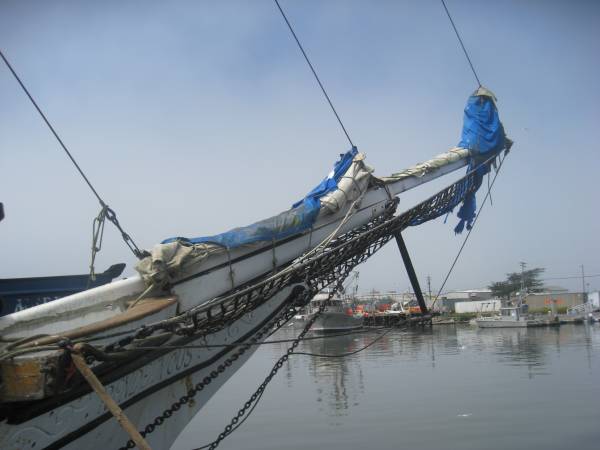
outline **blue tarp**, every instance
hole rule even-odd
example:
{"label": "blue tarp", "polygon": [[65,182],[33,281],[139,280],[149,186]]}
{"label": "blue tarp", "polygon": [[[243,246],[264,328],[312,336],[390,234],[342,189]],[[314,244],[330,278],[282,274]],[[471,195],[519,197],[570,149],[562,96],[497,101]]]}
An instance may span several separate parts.
{"label": "blue tarp", "polygon": [[463,127],[459,147],[466,148],[484,156],[493,152],[498,152],[504,148],[505,144],[505,135],[503,127],[500,121],[497,109],[491,93],[486,90],[489,95],[482,95],[479,88],[473,95],[469,97],[467,104],[464,111]]}
{"label": "blue tarp", "polygon": [[193,238],[176,237],[163,240],[162,244],[178,241],[194,244],[201,243],[215,243],[228,248],[232,248],[261,241],[271,241],[281,239],[301,232],[311,228],[318,215],[320,208],[320,198],[336,189],[340,179],[350,166],[358,151],[354,146],[351,150],[341,155],[330,174],[324,179],[301,200],[293,205],[291,209],[269,218],[244,227],[239,227],[218,235]]}
{"label": "blue tarp", "polygon": [[464,111],[463,128],[459,146],[471,150],[471,155],[467,171],[476,170],[475,182],[477,187],[464,197],[463,203],[457,214],[460,220],[454,230],[457,234],[461,233],[466,225],[467,230],[471,229],[476,213],[476,192],[481,185],[484,175],[490,171],[491,164],[480,164],[487,159],[503,150],[506,145],[506,139],[503,127],[500,121],[493,94],[485,88],[480,87],[468,100]]}
{"label": "blue tarp", "polygon": [[[454,230],[458,234],[462,232],[465,226],[470,230],[476,213],[476,201],[475,194],[481,185],[484,175],[490,171],[490,164],[481,163],[503,150],[506,146],[506,139],[503,127],[500,121],[493,95],[488,89],[481,87],[470,97],[464,110],[463,127],[459,147],[466,148],[471,151],[467,173],[476,169],[475,178],[467,178],[459,185],[454,197],[444,209],[410,222],[411,226],[418,225],[441,216],[450,212],[462,202],[461,206],[457,214],[460,220]],[[475,183],[475,189],[469,192],[472,188]]]}

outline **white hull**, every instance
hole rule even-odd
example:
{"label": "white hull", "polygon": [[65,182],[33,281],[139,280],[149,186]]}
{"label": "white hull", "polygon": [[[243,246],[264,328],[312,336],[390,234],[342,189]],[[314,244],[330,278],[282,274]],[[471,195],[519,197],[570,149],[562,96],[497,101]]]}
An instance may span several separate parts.
{"label": "white hull", "polygon": [[[388,189],[376,188],[369,190],[347,222],[340,227],[349,205],[337,213],[319,217],[312,230],[277,242],[233,249],[229,254],[221,253],[209,258],[190,276],[175,283],[170,293],[176,295],[177,303],[141,319],[110,329],[110,333],[138,328],[141,324],[151,324],[201,305],[246,283],[264,277],[313,248],[336,231],[340,234],[365,224],[384,213],[389,197],[465,166],[466,157],[445,165],[421,176],[413,176],[388,184]],[[60,406],[49,407],[35,416],[14,424],[0,422],[0,449],[46,448],[119,448],[128,438],[94,394],[88,393]],[[135,425],[142,428],[219,365],[218,349],[188,350],[172,351],[107,384],[107,389]],[[146,288],[140,277],[133,277],[0,318],[0,334],[5,338],[19,339],[39,334],[60,335],[77,328],[122,315],[128,310],[128,303]],[[180,432],[225,380],[237,370],[254,350],[249,350],[196,397],[190,405],[183,407],[146,439],[154,449],[167,449]],[[207,336],[207,344],[226,344],[251,337],[269,316],[283,304],[289,292],[288,288],[222,330]],[[96,341],[96,345],[109,344],[117,339]]]}
{"label": "white hull", "polygon": [[[235,349],[212,348],[208,349],[180,349],[174,350],[112,383],[106,385],[107,391],[122,407],[125,413],[136,426],[141,427],[153,422],[155,418],[218,367]],[[62,448],[75,450],[88,449],[116,449],[123,446],[129,438],[113,417],[108,413],[96,394],[88,393],[75,400],[53,409],[19,425],[0,424],[0,448],[7,450]],[[153,432],[145,437],[152,449],[168,449],[186,425],[227,379],[237,371],[258,347],[253,346],[194,397],[193,401],[183,406]],[[192,342],[199,345],[225,344],[248,340],[260,330],[281,307],[292,289],[288,287],[252,312],[247,314],[224,329],[204,339]]]}
{"label": "white hull", "polygon": [[[175,283],[172,292],[178,296],[179,311],[182,312],[211,300],[239,286],[266,275],[275,269],[274,264],[279,267],[292,261],[313,248],[336,231],[347,212],[349,204],[337,213],[319,217],[311,230],[277,242],[254,246],[244,246],[232,249],[229,255],[225,253],[216,254],[203,262],[194,275]],[[129,278],[9,315],[0,318],[0,335],[6,338],[21,338],[37,334],[59,334],[74,327],[73,320],[65,320],[65,314],[70,319],[84,316],[87,323],[105,319],[126,308],[123,304],[125,299],[139,294],[146,288],[139,275]],[[384,213],[390,195],[394,196],[463,167],[467,160],[466,156],[419,177],[413,176],[387,185],[389,192],[382,188],[373,188],[368,191],[349,220],[337,231],[338,235],[363,225]]]}
{"label": "white hull", "polygon": [[331,331],[344,331],[358,329],[362,327],[363,323],[362,317],[354,317],[341,312],[324,312],[317,318],[311,327],[312,331],[324,332]]}
{"label": "white hull", "polygon": [[528,326],[527,321],[523,320],[516,321],[514,320],[506,320],[500,319],[496,320],[490,319],[476,319],[476,324],[481,328],[509,328],[507,327],[516,328],[523,328]]}
{"label": "white hull", "polygon": [[503,319],[486,318],[482,319],[476,319],[477,325],[481,328],[521,328],[541,326],[545,326],[547,324],[540,320],[523,319],[517,320]]}

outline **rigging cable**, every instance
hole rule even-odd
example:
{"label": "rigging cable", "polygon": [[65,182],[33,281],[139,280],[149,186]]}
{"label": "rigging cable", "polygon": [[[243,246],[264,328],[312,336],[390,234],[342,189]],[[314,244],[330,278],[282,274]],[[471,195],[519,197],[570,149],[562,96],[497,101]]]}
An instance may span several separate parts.
{"label": "rigging cable", "polygon": [[303,47],[300,42],[292,26],[280,5],[278,0],[274,0],[274,1],[294,38],[303,55],[313,74],[323,93],[343,131],[347,139],[352,147],[354,148],[355,146],[349,135],[331,100],[319,78]]}
{"label": "rigging cable", "polygon": [[483,84],[481,83],[473,65],[468,53],[465,47],[458,31],[447,7],[444,0],[441,1],[449,19],[458,39],[464,53],[466,57],[479,86],[480,88]]}
{"label": "rigging cable", "polygon": [[116,217],[116,213],[108,207],[74,158],[56,131],[47,118],[13,68],[1,50],[0,51],[0,56],[29,99],[61,146],[73,164],[93,193],[98,200],[107,218],[118,228],[121,233],[122,237],[127,245],[132,251],[137,258],[141,259],[146,253],[141,251],[130,236],[122,229]]}
{"label": "rigging cable", "polygon": [[464,239],[462,244],[439,290],[431,306],[431,310],[435,305],[459,258],[468,240],[470,235],[476,224],[479,216],[485,205],[488,198],[491,194],[491,190],[501,169],[503,164],[506,157],[507,151],[506,151],[500,162],[497,170],[493,178],[479,210],[476,215],[472,225]]}

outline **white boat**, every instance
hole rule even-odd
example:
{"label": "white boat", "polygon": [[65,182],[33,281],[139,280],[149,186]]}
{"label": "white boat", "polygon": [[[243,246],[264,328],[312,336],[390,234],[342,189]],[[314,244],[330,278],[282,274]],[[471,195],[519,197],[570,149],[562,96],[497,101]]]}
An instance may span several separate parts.
{"label": "white boat", "polygon": [[[0,448],[7,450],[30,449],[133,448],[134,443],[106,407],[107,397],[115,401],[153,449],[167,449],[196,413],[271,332],[288,321],[311,297],[328,286],[337,287],[355,266],[368,258],[403,229],[443,215],[476,191],[481,182],[481,168],[488,170],[500,152],[511,147],[500,127],[501,145],[490,153],[459,147],[386,178],[376,178],[355,148],[346,153],[323,183],[327,188],[289,210],[251,226],[235,229],[222,235],[198,239],[171,238],[158,245],[137,265],[139,275],[18,312],[0,318]],[[469,164],[476,168],[456,182],[403,214],[394,216],[398,195]],[[106,389],[103,401],[73,364],[83,355],[94,375]],[[471,98],[495,110],[492,93],[481,87]]]}
{"label": "white boat", "polygon": [[[331,293],[327,289],[314,296],[310,301],[306,308],[306,313],[300,324],[309,321],[314,317],[314,321],[309,330],[319,332],[330,332],[355,330],[361,328],[363,324],[363,317],[353,312],[351,303],[345,298],[337,292]],[[319,312],[323,306],[326,308],[323,312]]]}
{"label": "white boat", "polygon": [[548,323],[540,319],[532,318],[523,313],[522,307],[518,306],[512,307],[504,307],[500,308],[499,313],[487,316],[478,317],[475,321],[480,328],[498,328],[517,327],[515,328],[527,327],[546,326]]}
{"label": "white boat", "polygon": [[[0,333],[2,340],[0,399],[2,403],[0,429],[0,447],[4,449],[40,448],[120,448],[129,438],[88,386],[73,375],[64,341],[86,340],[96,347],[114,351],[112,359],[89,353],[93,368],[108,391],[130,419],[142,430],[175,401],[185,395],[214,372],[218,375],[189,402],[170,417],[168,425],[146,434],[145,438],[153,448],[168,448],[196,412],[253,351],[253,346],[231,361],[240,348],[170,349],[159,351],[134,350],[140,346],[183,346],[191,343],[230,344],[262,339],[287,310],[286,305],[315,287],[292,282],[293,270],[311,261],[299,259],[333,236],[341,236],[384,217],[390,210],[390,197],[445,174],[465,165],[468,151],[459,148],[417,167],[429,167],[406,177],[382,185],[368,176],[344,205],[334,212],[322,210],[312,229],[277,241],[226,250],[206,244],[187,246],[179,242],[159,245],[143,263],[159,273],[154,278],[137,276],[77,294],[0,318]],[[173,260],[157,259],[169,251],[182,265],[174,268]],[[165,277],[169,284],[153,286],[153,279]],[[362,155],[356,155],[353,166],[363,167]],[[179,255],[186,251],[188,259]]]}

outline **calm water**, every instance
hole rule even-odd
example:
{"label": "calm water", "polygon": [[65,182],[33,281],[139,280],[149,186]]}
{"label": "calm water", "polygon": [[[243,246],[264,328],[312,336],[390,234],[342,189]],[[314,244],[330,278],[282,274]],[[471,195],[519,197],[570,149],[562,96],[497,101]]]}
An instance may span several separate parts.
{"label": "calm water", "polygon": [[[313,448],[342,449],[500,449],[600,449],[600,326],[596,325],[568,325],[557,328],[480,330],[464,326],[438,326],[426,332],[392,332],[365,351],[345,359],[326,359],[303,356],[292,357],[271,383],[258,407],[242,427],[219,445],[225,449],[302,449]],[[194,419],[175,444],[172,450],[189,450],[212,441],[267,374],[275,360],[285,351],[286,344],[261,347],[244,367],[235,374]],[[372,341],[377,334],[371,333],[306,342],[299,347],[304,351],[323,353],[349,352]],[[297,331],[287,327],[272,338],[292,338]]]}

